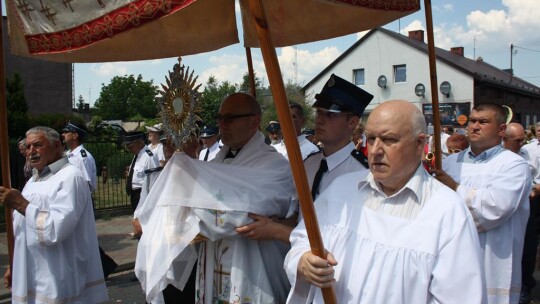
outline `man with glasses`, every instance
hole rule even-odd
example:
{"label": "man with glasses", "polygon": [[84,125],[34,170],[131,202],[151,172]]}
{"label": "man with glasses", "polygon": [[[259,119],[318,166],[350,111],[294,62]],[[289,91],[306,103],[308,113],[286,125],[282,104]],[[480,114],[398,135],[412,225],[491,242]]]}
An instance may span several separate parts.
{"label": "man with glasses", "polygon": [[506,129],[506,111],[501,105],[490,103],[482,103],[475,106],[472,110],[469,118],[468,129],[470,148],[449,156],[443,160],[443,170],[433,170],[436,178],[459,194],[464,200],[476,224],[483,256],[488,303],[518,303],[521,289],[521,260],[526,226],[529,215],[529,206],[528,199],[531,189],[531,180],[529,167],[524,159],[502,147],[501,141]]}
{"label": "man with glasses", "polygon": [[454,133],[447,139],[446,143],[448,150],[448,154],[452,154],[460,152],[463,150],[467,149],[469,146],[469,142],[466,136],[462,134]]}

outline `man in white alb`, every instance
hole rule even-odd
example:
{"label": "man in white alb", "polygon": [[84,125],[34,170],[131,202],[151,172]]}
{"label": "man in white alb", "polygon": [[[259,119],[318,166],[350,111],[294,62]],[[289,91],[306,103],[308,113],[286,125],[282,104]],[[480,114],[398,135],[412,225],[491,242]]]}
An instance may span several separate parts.
{"label": "man in white alb", "polygon": [[329,252],[325,260],[311,253],[304,222],[300,222],[291,235],[292,247],[285,260],[285,268],[292,286],[287,303],[323,303],[322,293],[317,287],[334,287],[338,303],[457,303],[480,303],[484,301],[481,259],[477,234],[471,217],[459,196],[429,175],[420,164],[426,135],[425,119],[420,111],[408,101],[399,100],[382,103],[369,116],[366,127],[370,171],[349,173],[338,177],[314,202],[324,245]]}
{"label": "man in white alb", "polygon": [[26,143],[29,157],[35,173],[23,189],[22,194],[17,190],[0,187],[0,204],[15,210],[13,214],[13,224],[15,240],[12,279],[12,303],[101,303],[108,299],[99,253],[90,189],[87,180],[81,171],[69,163],[67,157],[63,157],[63,147],[58,133],[49,127],[34,127],[26,132]]}
{"label": "man in white alb", "polygon": [[469,148],[456,154],[449,155],[443,162],[443,170],[433,170],[437,178],[463,198],[475,222],[482,250],[488,303],[518,303],[521,289],[521,260],[526,226],[529,215],[529,206],[528,199],[531,189],[531,179],[528,164],[522,157],[503,148],[500,142],[506,129],[506,111],[501,105],[490,103],[482,103],[475,106],[471,112],[468,125]]}

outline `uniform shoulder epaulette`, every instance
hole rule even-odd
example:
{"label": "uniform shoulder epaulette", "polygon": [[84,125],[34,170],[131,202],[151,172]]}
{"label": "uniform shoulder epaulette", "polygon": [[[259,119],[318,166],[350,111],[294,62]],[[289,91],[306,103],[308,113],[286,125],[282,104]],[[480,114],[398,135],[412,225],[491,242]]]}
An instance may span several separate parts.
{"label": "uniform shoulder epaulette", "polygon": [[304,160],[305,161],[309,158],[315,155],[322,153],[322,151],[317,151],[315,152],[314,152],[308,155]]}
{"label": "uniform shoulder epaulette", "polygon": [[87,153],[83,148],[81,151],[81,156],[83,157],[87,157]]}
{"label": "uniform shoulder epaulette", "polygon": [[145,170],[144,173],[148,175],[149,174],[156,172],[159,172],[163,170],[163,167],[155,167],[157,168],[153,168]]}
{"label": "uniform shoulder epaulette", "polygon": [[367,169],[369,168],[368,161],[366,157],[362,152],[355,149],[353,151],[352,149],[351,155],[358,161]]}
{"label": "uniform shoulder epaulette", "polygon": [[150,156],[151,156],[155,155],[148,149],[146,149],[146,153]]}

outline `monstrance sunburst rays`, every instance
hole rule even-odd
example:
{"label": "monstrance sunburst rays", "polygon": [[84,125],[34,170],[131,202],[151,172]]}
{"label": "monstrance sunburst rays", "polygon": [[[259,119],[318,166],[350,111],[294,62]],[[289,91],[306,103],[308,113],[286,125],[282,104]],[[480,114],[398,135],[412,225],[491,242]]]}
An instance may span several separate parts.
{"label": "monstrance sunburst rays", "polygon": [[160,115],[162,119],[165,132],[173,138],[176,147],[180,147],[187,142],[190,137],[197,132],[199,128],[198,123],[201,119],[199,115],[202,111],[200,96],[198,90],[201,84],[195,85],[199,76],[193,77],[194,71],[189,72],[189,67],[185,67],[181,62],[181,57],[178,57],[178,63],[174,65],[173,71],[169,71],[169,77],[166,76],[166,84],[161,84],[162,88],[159,92],[162,96],[157,98],[160,109]]}

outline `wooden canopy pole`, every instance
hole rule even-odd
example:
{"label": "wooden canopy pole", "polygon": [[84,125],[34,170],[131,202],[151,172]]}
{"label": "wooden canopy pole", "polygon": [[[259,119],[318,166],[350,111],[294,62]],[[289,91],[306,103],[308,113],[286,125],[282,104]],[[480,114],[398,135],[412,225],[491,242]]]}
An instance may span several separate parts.
{"label": "wooden canopy pole", "polygon": [[252,60],[251,51],[249,47],[246,47],[246,54],[248,67],[248,71],[250,87],[250,94],[254,97],[256,97],[256,88],[255,77],[254,73]]}
{"label": "wooden canopy pole", "polygon": [[441,144],[441,128],[439,108],[437,75],[436,62],[433,27],[431,0],[424,0],[427,32],[429,63],[430,73],[430,80],[432,99],[433,124],[434,128],[434,143],[435,167],[440,170],[442,169]]}
{"label": "wooden canopy pole", "polygon": [[[0,52],[0,151],[2,180],[2,186],[6,188],[11,188],[9,152],[8,130],[7,117],[6,85],[5,65],[4,56],[3,25],[3,18],[0,24],[0,45],[1,43]],[[9,264],[12,270],[14,246],[13,220],[12,213],[12,209],[4,206],[5,216],[6,230],[8,249]],[[2,8],[0,5],[0,17],[2,14]]]}
{"label": "wooden canopy pole", "polygon": [[[256,27],[259,42],[276,107],[279,121],[282,129],[291,168],[298,195],[303,218],[313,254],[325,259],[326,253],[322,240],[314,208],[303,162],[286,95],[279,64],[274,46],[267,28],[265,13],[260,0],[249,0],[250,8]],[[337,303],[333,287],[321,289],[325,303]]]}

